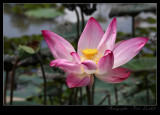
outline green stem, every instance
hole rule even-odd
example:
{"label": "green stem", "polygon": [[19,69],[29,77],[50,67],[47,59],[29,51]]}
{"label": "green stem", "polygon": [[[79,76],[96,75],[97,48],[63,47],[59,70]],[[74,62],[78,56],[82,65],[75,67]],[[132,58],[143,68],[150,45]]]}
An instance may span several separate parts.
{"label": "green stem", "polygon": [[60,95],[60,99],[59,97],[60,101],[60,104],[62,104],[62,94],[63,90],[62,92],[63,84],[60,84],[60,93],[59,91]]}
{"label": "green stem", "polygon": [[10,105],[12,105],[13,101],[13,93],[14,83],[14,79],[16,66],[19,60],[18,56],[17,58],[16,56],[15,64],[13,66],[11,78],[11,82],[10,91]]}
{"label": "green stem", "polygon": [[110,93],[109,95],[108,93],[108,105],[111,105]]}
{"label": "green stem", "polygon": [[135,16],[133,14],[132,19],[132,37],[135,37],[135,32],[134,28],[135,24]]}
{"label": "green stem", "polygon": [[7,87],[8,83],[9,71],[6,71],[5,86],[4,87],[4,105],[6,105],[6,99]]}
{"label": "green stem", "polygon": [[105,101],[108,96],[109,98],[108,93],[100,102],[98,105],[100,105]]}
{"label": "green stem", "polygon": [[[79,36],[79,15],[77,9],[75,7],[75,11],[77,18],[77,37],[75,41],[76,44],[78,44]],[[76,48],[74,49],[77,49],[77,45]]]}
{"label": "green stem", "polygon": [[53,104],[53,100],[51,95],[49,95],[49,99],[52,106]]}
{"label": "green stem", "polygon": [[92,97],[91,99],[90,89],[89,86],[86,86],[87,97],[88,105],[92,105],[92,100],[91,102]]}
{"label": "green stem", "polygon": [[83,12],[81,8],[81,12],[82,22],[82,27],[81,32],[83,32],[84,26],[85,25]]}
{"label": "green stem", "polygon": [[93,81],[92,91],[92,103],[94,106],[94,96],[95,84],[95,75],[93,73],[93,77],[92,75],[93,79],[94,83]]}
{"label": "green stem", "polygon": [[145,76],[146,88],[146,96],[147,106],[149,103],[149,93],[148,80],[148,76]]}
{"label": "green stem", "polygon": [[75,92],[74,99],[74,103],[76,106],[77,100],[77,96],[79,88],[77,87]]}
{"label": "green stem", "polygon": [[107,95],[102,99],[98,105],[101,105],[106,99],[108,96],[108,105],[111,105],[110,95],[108,91],[106,91]]}
{"label": "green stem", "polygon": [[40,61],[40,65],[42,73],[43,80],[44,84],[44,105],[47,105],[46,98],[47,98],[46,95],[47,97],[46,92],[46,86],[47,86],[45,74],[43,66],[41,53],[39,51],[39,55],[41,59]]}
{"label": "green stem", "polygon": [[82,91],[82,87],[80,87],[80,105],[82,105],[83,97]]}
{"label": "green stem", "polygon": [[69,105],[72,105],[73,104],[72,97],[73,99],[74,89],[70,89],[71,91],[69,98]]}
{"label": "green stem", "polygon": [[117,87],[118,86],[114,85],[115,93],[115,97],[116,105],[118,105],[118,96]]}

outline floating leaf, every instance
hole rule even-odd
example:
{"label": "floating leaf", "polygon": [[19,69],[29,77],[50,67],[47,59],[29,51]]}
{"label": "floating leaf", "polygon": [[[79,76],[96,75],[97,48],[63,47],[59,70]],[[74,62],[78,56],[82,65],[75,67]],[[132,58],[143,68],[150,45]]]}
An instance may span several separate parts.
{"label": "floating leaf", "polygon": [[[30,84],[26,86],[21,89],[18,89],[13,92],[14,97],[27,98],[35,95],[39,95],[39,93],[40,93],[42,89],[36,86],[37,85]],[[10,94],[10,91],[7,91],[7,96],[11,95]]]}
{"label": "floating leaf", "polygon": [[33,83],[39,84],[39,85],[43,83],[43,79],[42,78],[35,75],[31,76],[25,75],[27,74],[23,74],[20,76],[19,77],[17,81],[19,84],[26,84],[24,83],[31,84],[35,84]]}
{"label": "floating leaf", "polygon": [[59,16],[63,14],[63,12],[61,12],[55,9],[51,8],[37,8],[39,9],[30,10],[25,12],[25,15],[29,16],[27,17],[41,18],[47,18],[45,19],[53,18]]}
{"label": "floating leaf", "polygon": [[156,70],[157,66],[156,68],[157,64],[157,60],[156,57],[146,58],[148,57],[141,57],[143,58],[133,59],[129,62],[122,66],[123,67],[130,69],[135,72],[144,71],[152,71]]}

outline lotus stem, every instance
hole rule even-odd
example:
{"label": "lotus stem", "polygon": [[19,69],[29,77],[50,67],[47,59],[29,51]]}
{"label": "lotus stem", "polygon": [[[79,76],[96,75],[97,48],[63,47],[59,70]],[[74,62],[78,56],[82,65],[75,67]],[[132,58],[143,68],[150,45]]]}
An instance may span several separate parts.
{"label": "lotus stem", "polygon": [[92,87],[92,103],[94,106],[94,96],[95,84],[95,75],[93,73],[93,77],[92,75],[93,79],[93,82],[94,80]]}
{"label": "lotus stem", "polygon": [[77,87],[75,92],[74,99],[74,104],[76,104],[77,100],[77,96],[79,88]]}
{"label": "lotus stem", "polygon": [[82,91],[82,87],[80,87],[80,105],[82,105],[83,97]]}
{"label": "lotus stem", "polygon": [[82,22],[82,26],[81,33],[82,33],[85,25],[83,12],[81,8],[81,12]]}
{"label": "lotus stem", "polygon": [[69,105],[70,105],[74,104],[72,102],[73,95],[74,93],[74,89],[71,89],[71,92],[69,98]]}
{"label": "lotus stem", "polygon": [[[77,17],[77,37],[75,41],[77,45],[78,44],[78,39],[79,39],[79,15],[77,9],[75,8],[75,12]],[[77,49],[77,48],[74,48]],[[76,46],[76,47],[78,47]]]}
{"label": "lotus stem", "polygon": [[111,105],[110,93],[109,95],[108,93],[108,105]]}
{"label": "lotus stem", "polygon": [[52,106],[53,104],[53,100],[51,95],[49,95],[49,99]]}
{"label": "lotus stem", "polygon": [[[45,74],[43,66],[42,60],[40,60],[40,65],[42,73],[43,80],[44,84],[44,105],[47,105],[46,98],[47,98],[46,95],[47,97],[46,92],[46,86],[47,86]],[[40,51],[39,54],[40,58],[42,58]]]}
{"label": "lotus stem", "polygon": [[117,87],[118,86],[114,85],[115,93],[115,97],[116,105],[118,105],[118,92]]}
{"label": "lotus stem", "polygon": [[133,39],[135,36],[135,32],[134,28],[135,24],[135,16],[133,14],[132,19],[132,35]]}
{"label": "lotus stem", "polygon": [[108,105],[110,105],[110,94],[106,93],[108,94],[102,99],[98,105],[102,105],[102,104],[106,99],[108,96]]}
{"label": "lotus stem", "polygon": [[148,80],[148,76],[145,76],[146,88],[146,96],[147,106],[149,103],[149,93]]}
{"label": "lotus stem", "polygon": [[92,105],[92,100],[90,90],[89,86],[86,86],[87,97],[88,105]]}
{"label": "lotus stem", "polygon": [[62,104],[62,90],[63,84],[60,84],[60,93],[59,91],[60,95],[60,104]]}
{"label": "lotus stem", "polygon": [[9,71],[6,71],[6,75],[4,88],[4,105],[6,105],[6,99],[7,87],[8,83]]}
{"label": "lotus stem", "polygon": [[20,58],[16,57],[15,63],[14,63],[12,71],[11,79],[10,92],[10,105],[12,105],[13,101],[13,93],[14,81],[15,71],[17,64],[19,60],[19,59]]}

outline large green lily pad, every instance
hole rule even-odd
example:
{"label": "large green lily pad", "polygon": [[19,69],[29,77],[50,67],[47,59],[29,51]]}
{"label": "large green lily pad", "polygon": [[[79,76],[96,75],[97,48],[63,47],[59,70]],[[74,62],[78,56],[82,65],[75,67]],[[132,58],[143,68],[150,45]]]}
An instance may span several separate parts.
{"label": "large green lily pad", "polygon": [[56,17],[61,15],[64,14],[64,13],[52,8],[38,8],[40,9],[29,10],[25,12],[25,15],[29,17],[39,18],[43,18],[47,19]]}
{"label": "large green lily pad", "polygon": [[157,66],[157,58],[155,57],[147,58],[149,57],[141,57],[143,58],[133,59],[129,62],[122,66],[123,67],[130,69],[135,72],[144,71],[152,71],[156,70]]}

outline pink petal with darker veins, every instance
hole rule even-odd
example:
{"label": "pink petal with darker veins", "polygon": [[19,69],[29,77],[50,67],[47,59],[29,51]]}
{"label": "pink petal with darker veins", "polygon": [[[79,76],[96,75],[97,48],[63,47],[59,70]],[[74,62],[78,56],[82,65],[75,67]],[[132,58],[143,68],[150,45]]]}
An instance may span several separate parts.
{"label": "pink petal with darker veins", "polygon": [[81,67],[81,65],[76,63],[70,62],[64,59],[58,59],[51,61],[50,66],[60,67],[62,69],[67,73],[73,73],[82,74],[83,73]]}
{"label": "pink petal with darker veins", "polygon": [[117,22],[115,17],[111,22],[106,30],[106,31],[103,36],[97,48],[100,53],[101,51],[102,55],[105,51],[106,50],[111,50],[112,51],[114,47],[115,42],[117,33]]}
{"label": "pink petal with darker veins", "polygon": [[96,77],[101,80],[108,83],[119,83],[125,80],[130,76],[131,72],[131,70],[126,68],[114,68],[116,69],[112,69],[109,73],[105,74],[96,74]]}
{"label": "pink petal with darker veins", "polygon": [[114,57],[112,51],[108,50],[106,50],[103,57],[100,58],[98,62],[98,74],[104,74],[108,72],[112,69],[114,61]]}
{"label": "pink petal with darker veins", "polygon": [[113,51],[114,57],[114,63],[113,68],[119,67],[120,66],[128,62],[129,61],[138,54],[145,44],[147,43],[148,39],[148,38],[141,37],[138,37],[134,38],[127,40],[124,41],[119,43],[114,49]]}
{"label": "pink petal with darker veins", "polygon": [[98,22],[92,17],[91,17],[87,23],[80,37],[78,44],[78,50],[77,50],[79,55],[82,56],[82,54],[81,50],[88,49],[92,49],[97,48],[98,45],[101,40],[102,37],[104,33],[103,30]]}
{"label": "pink petal with darker veins", "polygon": [[56,66],[56,65],[59,61],[68,62],[68,60],[64,59],[54,59],[56,60],[52,60],[50,63],[51,68],[52,67]]}
{"label": "pink petal with darker veins", "polygon": [[69,42],[60,36],[50,31],[46,30],[42,30],[42,33],[49,48],[52,54],[56,59],[60,58],[62,59],[66,59],[70,61],[71,57],[72,58],[70,54],[71,52],[75,52],[74,48],[73,47]]}
{"label": "pink petal with darker veins", "polygon": [[81,59],[79,55],[75,52],[71,52],[71,55],[73,59],[73,61],[79,64],[81,63]]}

